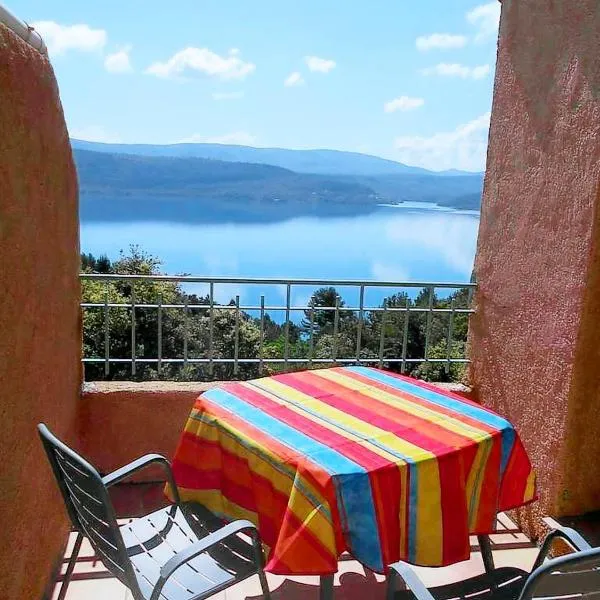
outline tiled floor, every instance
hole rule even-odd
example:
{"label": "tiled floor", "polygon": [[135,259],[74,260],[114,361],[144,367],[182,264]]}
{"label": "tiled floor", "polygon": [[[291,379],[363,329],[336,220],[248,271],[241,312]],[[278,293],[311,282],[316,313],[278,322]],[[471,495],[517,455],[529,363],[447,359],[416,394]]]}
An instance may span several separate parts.
{"label": "tiled floor", "polygon": [[[88,542],[84,541],[80,555],[81,559],[76,566],[74,579],[69,586],[66,600],[132,600],[131,594],[122,584],[108,573],[102,564],[94,558],[92,549]],[[367,597],[371,600],[383,600],[385,596],[385,581],[383,576],[368,571],[355,560],[341,560],[334,582],[334,600],[363,600]],[[505,515],[499,517],[500,529],[505,532],[491,537],[492,541],[496,566],[512,566],[530,570],[537,554],[537,548],[531,544],[523,534],[514,532],[514,526]],[[269,586],[273,595],[273,600],[319,600],[319,579],[315,577],[283,577],[268,574]],[[472,554],[470,560],[448,567],[436,569],[417,568],[428,587],[464,579],[482,572],[483,567],[480,553],[476,550]],[[261,595],[261,589],[256,576],[214,596],[215,600],[257,600]],[[71,534],[66,554],[69,558],[75,535]],[[57,599],[60,587],[58,582],[52,598]]]}

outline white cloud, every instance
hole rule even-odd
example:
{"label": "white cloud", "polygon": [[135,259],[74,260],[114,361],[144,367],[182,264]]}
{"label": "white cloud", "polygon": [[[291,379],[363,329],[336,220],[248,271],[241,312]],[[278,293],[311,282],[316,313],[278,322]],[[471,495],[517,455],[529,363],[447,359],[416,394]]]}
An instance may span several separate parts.
{"label": "white cloud", "polygon": [[222,80],[243,79],[254,71],[256,67],[253,63],[246,62],[240,58],[239,50],[235,48],[229,50],[228,54],[224,56],[219,55],[206,48],[188,47],[176,53],[165,62],[155,62],[147,68],[146,72],[161,78],[182,77],[191,72],[199,73],[211,77],[215,77]]}
{"label": "white cloud", "polygon": [[324,59],[319,57],[313,56],[305,56],[305,62],[309,70],[312,72],[328,73],[337,66],[335,60]]}
{"label": "white cloud", "polygon": [[467,37],[463,35],[458,35],[443,33],[436,33],[426,36],[421,36],[416,39],[416,46],[419,51],[427,51],[433,49],[452,49],[464,47],[467,43]]}
{"label": "white cloud", "polygon": [[496,38],[498,34],[499,25],[501,10],[501,4],[496,0],[478,6],[467,13],[466,17],[468,22],[477,27],[478,31],[475,36],[475,41],[480,42],[492,38]]}
{"label": "white cloud", "polygon": [[420,136],[405,136],[396,138],[394,145],[397,151],[395,158],[400,161],[412,165],[416,165],[435,170],[443,170],[453,168],[474,171],[481,171],[485,169],[489,125],[490,121],[490,111],[465,124],[460,125],[452,132],[440,132],[428,137]]}
{"label": "white cloud", "polygon": [[133,70],[130,60],[129,54],[131,50],[131,46],[128,46],[114,53],[107,55],[104,61],[105,68],[108,72],[115,73],[125,73],[132,72]]}
{"label": "white cloud", "polygon": [[293,87],[303,85],[305,81],[300,72],[295,71],[291,73],[284,81],[284,86],[289,87]]}
{"label": "white cloud", "polygon": [[380,262],[374,262],[371,267],[371,273],[375,280],[387,282],[406,282],[410,281],[409,273],[401,267]]}
{"label": "white cloud", "polygon": [[223,100],[231,100],[240,99],[244,97],[244,91],[235,91],[233,92],[214,92],[212,95],[213,99],[218,101]]}
{"label": "white cloud", "polygon": [[408,111],[413,110],[419,108],[424,105],[424,99],[422,98],[405,96],[401,96],[384,104],[384,111],[387,113],[392,113],[398,111]]}
{"label": "white cloud", "polygon": [[218,136],[206,136],[202,134],[194,134],[186,138],[179,140],[175,143],[202,143],[223,144],[242,145],[251,146],[256,144],[256,138],[249,133],[244,131],[238,131]]}
{"label": "white cloud", "polygon": [[63,54],[70,50],[75,50],[89,52],[98,51],[102,50],[106,43],[107,37],[106,31],[101,29],[93,29],[86,24],[66,25],[62,25],[53,21],[38,21],[31,24],[32,27],[41,34],[48,48],[50,54],[56,56]]}
{"label": "white cloud", "polygon": [[481,79],[488,75],[490,71],[490,65],[482,65],[474,67],[471,67],[457,63],[440,63],[432,67],[421,70],[423,75],[437,75],[451,77],[469,78],[476,79]]}
{"label": "white cloud", "polygon": [[69,129],[69,136],[76,139],[90,141],[106,143],[121,143],[122,139],[118,135],[113,132],[108,131],[102,127],[97,125],[91,125],[79,128]]}

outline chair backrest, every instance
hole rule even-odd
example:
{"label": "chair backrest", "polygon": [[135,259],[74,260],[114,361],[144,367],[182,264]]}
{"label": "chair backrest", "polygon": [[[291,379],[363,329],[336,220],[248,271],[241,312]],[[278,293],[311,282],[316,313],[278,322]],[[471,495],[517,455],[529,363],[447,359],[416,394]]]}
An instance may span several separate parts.
{"label": "chair backrest", "polygon": [[548,561],[534,571],[528,579],[519,600],[530,600],[539,598],[550,599],[564,599],[573,597],[588,600],[600,600],[600,547],[589,550],[575,553]]}
{"label": "chair backrest", "polygon": [[106,487],[96,469],[52,434],[44,424],[39,424],[38,431],[67,508],[73,527],[87,537],[99,557],[109,571],[129,586],[136,580],[116,519],[115,512]]}

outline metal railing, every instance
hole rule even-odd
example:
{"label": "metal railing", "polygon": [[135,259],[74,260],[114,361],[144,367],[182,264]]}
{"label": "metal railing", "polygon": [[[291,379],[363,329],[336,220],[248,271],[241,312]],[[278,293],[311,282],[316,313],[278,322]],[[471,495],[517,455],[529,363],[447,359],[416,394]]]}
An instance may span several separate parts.
{"label": "metal railing", "polygon": [[[216,365],[229,365],[228,377],[241,378],[240,367],[253,364],[252,374],[263,375],[266,369],[280,371],[331,364],[355,364],[388,365],[404,372],[421,363],[442,363],[447,373],[452,365],[469,363],[467,355],[456,356],[454,330],[457,319],[467,319],[472,312],[471,303],[475,283],[361,281],[353,280],[299,279],[93,274],[82,272],[84,334],[89,336],[93,343],[84,343],[83,364],[102,368],[105,378],[115,374],[113,370],[128,364],[132,378],[144,377],[141,365],[152,366],[158,378],[167,377],[165,370],[168,365],[205,366],[203,378],[214,379]],[[299,288],[335,288],[335,301],[325,306],[309,302],[293,303],[293,292]],[[244,355],[241,346],[241,329],[248,323],[258,340],[249,346],[253,355]],[[218,339],[215,330],[217,317],[229,314],[229,345]],[[279,352],[267,351],[267,325],[277,328],[283,345]],[[176,325],[170,324],[171,331],[176,327],[178,342],[165,343],[165,318],[177,312]],[[218,291],[226,286],[235,286],[238,293],[232,294],[230,302],[217,303]],[[284,304],[266,301],[265,288],[270,288],[286,299]],[[415,355],[411,327],[418,326],[420,331],[418,348],[423,355]],[[329,336],[329,356],[316,346],[324,335]],[[240,302],[239,286],[244,286],[250,301],[244,304]],[[115,350],[115,320],[119,323],[120,347]],[[359,299],[353,304],[344,303],[350,291]],[[123,327],[126,320],[128,331],[127,348],[123,339]],[[93,326],[85,323],[94,310],[97,314]],[[195,348],[190,347],[191,335],[201,336],[203,343],[195,339]],[[194,286],[202,288],[203,297],[192,291]],[[298,314],[304,315],[302,327],[296,323]],[[437,355],[431,354],[432,341],[436,343]],[[367,303],[367,292],[378,297]],[[282,320],[273,319],[270,314],[283,314]],[[461,302],[457,302],[457,291],[462,293]],[[85,287],[95,284],[93,293]],[[142,325],[145,339],[140,341]],[[440,346],[446,347],[441,357]],[[382,298],[386,291],[393,294]],[[420,302],[414,301],[420,292]]]}

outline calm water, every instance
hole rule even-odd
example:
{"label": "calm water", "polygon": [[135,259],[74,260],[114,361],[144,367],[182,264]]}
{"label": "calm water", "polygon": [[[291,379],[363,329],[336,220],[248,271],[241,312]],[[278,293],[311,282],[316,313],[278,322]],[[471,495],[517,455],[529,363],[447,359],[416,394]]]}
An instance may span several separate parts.
{"label": "calm water", "polygon": [[[85,198],[82,203],[81,251],[117,258],[120,250],[135,244],[163,260],[162,270],[170,274],[190,273],[195,275],[256,277],[356,279],[387,281],[419,281],[468,282],[472,271],[479,217],[477,213],[446,210],[430,205],[381,206],[371,213],[354,216],[313,215],[278,219],[269,214],[268,222],[236,221],[232,214],[220,215],[213,210],[204,218],[199,214],[187,222],[166,220],[163,213],[155,220],[146,212],[143,220],[104,220],[96,214],[88,219]],[[265,293],[267,303],[281,303],[285,298],[285,288],[278,286],[264,290],[221,285],[216,291],[217,300],[223,302],[240,293],[242,303],[257,303],[261,293]],[[292,301],[296,306],[305,304],[312,290],[298,287],[293,290]],[[366,303],[379,302],[390,290],[367,290]],[[348,302],[356,301],[356,292],[341,292]],[[206,290],[199,286],[189,291],[202,293]]]}

